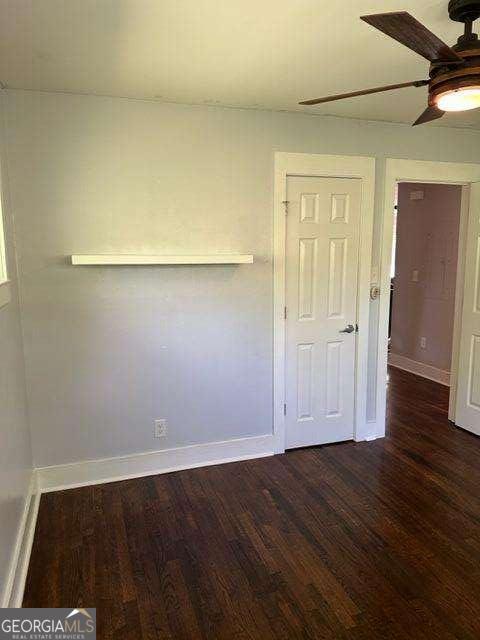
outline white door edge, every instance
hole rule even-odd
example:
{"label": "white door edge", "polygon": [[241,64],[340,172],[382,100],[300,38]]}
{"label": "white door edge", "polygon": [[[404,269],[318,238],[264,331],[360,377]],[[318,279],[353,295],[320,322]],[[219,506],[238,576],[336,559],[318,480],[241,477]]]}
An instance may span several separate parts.
{"label": "white door edge", "polygon": [[462,318],[464,287],[465,277],[466,245],[468,224],[470,205],[470,184],[462,186],[460,219],[458,244],[457,271],[455,286],[454,317],[454,321],[452,343],[452,354],[450,372],[450,386],[448,416],[449,420],[455,422],[457,387]]}
{"label": "white door edge", "polygon": [[480,229],[479,215],[480,203],[480,182],[470,184],[470,201],[465,259],[465,272],[462,289],[463,296],[462,315],[458,322],[461,326],[458,353],[458,370],[456,378],[455,417],[455,424],[475,434],[480,436],[479,378],[480,380],[479,351],[480,317],[479,309],[480,257],[479,247]]}

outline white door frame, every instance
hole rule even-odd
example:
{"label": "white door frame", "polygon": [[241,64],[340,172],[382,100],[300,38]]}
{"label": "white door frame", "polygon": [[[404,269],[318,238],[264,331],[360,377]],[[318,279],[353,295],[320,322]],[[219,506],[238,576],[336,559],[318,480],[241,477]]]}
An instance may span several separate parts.
{"label": "white door frame", "polygon": [[355,379],[355,412],[354,439],[358,441],[368,438],[366,416],[367,372],[368,356],[369,298],[374,208],[375,172],[375,159],[370,157],[322,155],[276,152],[275,157],[274,200],[274,352],[273,409],[275,448],[275,453],[283,453],[285,449],[285,418],[284,414],[286,359],[286,325],[284,314],[286,299],[286,218],[287,180],[288,176],[343,178],[357,178],[362,180],[359,252],[359,265],[357,315],[359,329],[356,346]]}
{"label": "white door frame", "polygon": [[380,433],[385,433],[386,393],[388,344],[388,324],[390,301],[390,274],[393,234],[393,208],[395,200],[395,190],[398,182],[411,182],[453,184],[463,185],[458,253],[455,305],[455,316],[453,337],[449,418],[454,421],[454,413],[460,333],[464,282],[465,246],[469,207],[469,184],[480,181],[480,164],[421,161],[401,159],[386,159],[386,165],[380,261],[380,298],[378,338],[376,405],[376,422]]}

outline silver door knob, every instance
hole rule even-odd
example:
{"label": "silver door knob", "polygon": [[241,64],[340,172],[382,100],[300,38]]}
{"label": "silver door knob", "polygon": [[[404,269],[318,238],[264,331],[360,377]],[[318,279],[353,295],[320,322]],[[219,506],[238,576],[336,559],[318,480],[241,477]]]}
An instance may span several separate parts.
{"label": "silver door knob", "polygon": [[355,331],[355,329],[354,325],[350,324],[344,329],[339,331],[339,333],[351,333]]}

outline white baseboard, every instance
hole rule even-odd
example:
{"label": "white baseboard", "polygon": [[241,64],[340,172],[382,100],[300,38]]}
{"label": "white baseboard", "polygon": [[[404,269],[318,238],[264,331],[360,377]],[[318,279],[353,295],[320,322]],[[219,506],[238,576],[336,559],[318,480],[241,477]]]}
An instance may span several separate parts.
{"label": "white baseboard", "polygon": [[2,608],[11,607],[20,608],[22,604],[25,585],[33,542],[37,518],[40,499],[40,495],[37,484],[37,475],[35,470],[33,470],[22,516],[20,523],[5,590],[1,606]]}
{"label": "white baseboard", "polygon": [[52,491],[165,473],[186,469],[264,457],[274,455],[274,435],[265,435],[190,446],[153,452],[149,452],[113,458],[85,461],[69,464],[40,468],[33,470],[8,574],[5,590],[0,606],[21,608],[38,514],[41,493]]}
{"label": "white baseboard", "polygon": [[194,445],[177,448],[104,459],[82,461],[75,463],[39,468],[37,470],[38,486],[42,493],[83,486],[99,484],[139,477],[167,473],[187,469],[269,456],[274,455],[274,435],[264,435],[211,443]]}
{"label": "white baseboard", "polygon": [[450,386],[450,372],[443,370],[437,368],[394,353],[389,353],[388,358],[388,364],[390,365],[439,383],[445,386]]}
{"label": "white baseboard", "polygon": [[383,432],[381,433],[372,433],[365,436],[364,441],[369,442],[373,441],[377,439],[380,439],[385,437],[385,433]]}
{"label": "white baseboard", "polygon": [[354,442],[368,442],[385,437],[385,428],[378,424],[376,420],[367,420],[361,425],[356,427],[356,431],[354,435]]}

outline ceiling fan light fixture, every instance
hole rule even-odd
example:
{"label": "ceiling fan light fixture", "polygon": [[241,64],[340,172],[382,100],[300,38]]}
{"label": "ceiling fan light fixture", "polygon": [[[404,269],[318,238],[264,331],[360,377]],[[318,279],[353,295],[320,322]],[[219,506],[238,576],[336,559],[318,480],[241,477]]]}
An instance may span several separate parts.
{"label": "ceiling fan light fixture", "polygon": [[465,111],[480,108],[480,86],[472,86],[470,87],[462,88],[448,91],[438,94],[435,99],[436,106],[442,111],[453,112]]}
{"label": "ceiling fan light fixture", "polygon": [[477,34],[473,32],[473,22],[480,18],[480,0],[449,0],[449,16],[452,20],[464,23],[464,31],[455,45],[450,46],[438,37],[407,11],[399,11],[361,16],[361,20],[429,61],[430,66],[428,79],[361,90],[302,101],[301,105],[315,105],[360,96],[370,95],[407,87],[428,87],[428,106],[412,125],[415,126],[437,120],[444,116],[446,112],[460,112],[469,110],[480,109],[480,41]]}

